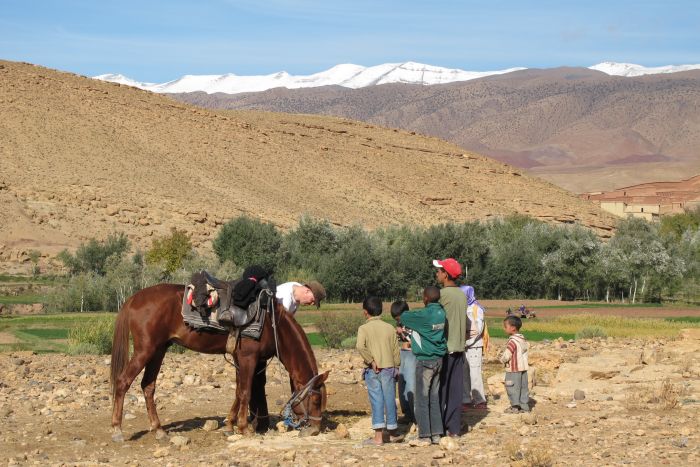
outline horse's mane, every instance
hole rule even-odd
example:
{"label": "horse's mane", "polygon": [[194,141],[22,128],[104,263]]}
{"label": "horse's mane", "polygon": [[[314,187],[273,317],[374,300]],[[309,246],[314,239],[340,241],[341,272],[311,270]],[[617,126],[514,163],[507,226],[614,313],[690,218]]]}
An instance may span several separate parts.
{"label": "horse's mane", "polygon": [[298,359],[298,361],[308,363],[309,367],[308,370],[312,373],[308,376],[309,378],[319,373],[315,356],[307,337],[301,326],[282,306],[277,306],[278,318],[277,322],[279,329],[280,359],[284,358],[286,362],[287,354],[297,353],[297,355],[307,357]]}

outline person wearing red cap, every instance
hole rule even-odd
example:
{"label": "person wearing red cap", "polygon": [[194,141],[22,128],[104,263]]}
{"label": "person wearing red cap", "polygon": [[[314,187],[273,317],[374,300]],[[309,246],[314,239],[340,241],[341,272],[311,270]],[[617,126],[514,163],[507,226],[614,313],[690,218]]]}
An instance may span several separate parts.
{"label": "person wearing red cap", "polygon": [[462,273],[462,266],[454,258],[447,258],[442,260],[433,260],[433,266],[437,267],[436,280],[441,286],[440,303],[445,310],[446,322],[447,353],[444,357],[441,372],[441,406],[443,410],[443,420],[447,434],[454,437],[459,436],[461,431],[461,411],[464,386],[463,378],[465,357],[464,352],[466,342],[467,324],[467,300],[465,295],[457,285],[456,281]]}

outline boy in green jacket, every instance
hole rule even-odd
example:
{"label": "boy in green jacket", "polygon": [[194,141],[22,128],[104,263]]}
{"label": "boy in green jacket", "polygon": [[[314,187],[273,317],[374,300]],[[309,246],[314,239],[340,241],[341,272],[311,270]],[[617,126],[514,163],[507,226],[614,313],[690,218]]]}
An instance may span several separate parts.
{"label": "boy in green jacket", "polygon": [[415,417],[418,424],[419,443],[424,446],[431,443],[438,444],[443,431],[443,423],[440,404],[440,373],[443,357],[447,351],[445,335],[445,311],[439,302],[440,296],[440,291],[437,287],[431,286],[424,289],[423,296],[424,308],[402,312],[400,317],[401,325],[411,330],[411,348],[416,357],[416,376]]}

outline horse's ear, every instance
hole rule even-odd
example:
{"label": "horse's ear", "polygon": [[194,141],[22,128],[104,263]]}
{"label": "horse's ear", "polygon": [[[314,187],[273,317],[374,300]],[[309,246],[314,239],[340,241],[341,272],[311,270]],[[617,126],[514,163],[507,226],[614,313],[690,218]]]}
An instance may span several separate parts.
{"label": "horse's ear", "polygon": [[319,385],[325,383],[325,382],[327,379],[330,372],[330,370],[328,370],[321,374],[321,375],[318,380],[318,383]]}

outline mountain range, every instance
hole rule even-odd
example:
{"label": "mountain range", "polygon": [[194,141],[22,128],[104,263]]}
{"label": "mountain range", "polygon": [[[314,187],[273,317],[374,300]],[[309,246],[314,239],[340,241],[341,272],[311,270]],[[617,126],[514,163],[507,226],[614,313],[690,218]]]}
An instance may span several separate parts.
{"label": "mountain range", "polygon": [[[234,94],[249,92],[258,92],[279,87],[293,89],[336,85],[353,89],[376,85],[396,83],[431,85],[465,81],[522,70],[526,68],[518,67],[495,71],[466,71],[459,69],[452,69],[412,62],[390,63],[369,67],[351,64],[341,64],[324,71],[310,75],[291,75],[284,71],[267,75],[251,76],[239,76],[231,73],[220,75],[186,75],[178,79],[162,83],[140,82],[120,74],[105,74],[94,77],[96,79],[128,85],[159,93],[176,93],[197,92]],[[611,75],[632,77],[649,74],[670,73],[700,69],[700,64],[654,67],[646,67],[639,65],[625,63],[603,62],[588,68]]]}
{"label": "mountain range", "polygon": [[533,174],[574,192],[604,191],[645,182],[685,179],[700,172],[700,69],[632,76],[644,70],[616,64],[595,67],[627,76],[611,75],[595,69],[583,68],[526,69],[464,81],[428,86],[398,83],[352,89],[340,86],[328,86],[299,89],[276,88],[261,92],[235,94],[195,92],[169,95],[176,99],[207,108],[265,110],[278,112],[332,115],[439,137],[463,147],[524,169]]}

